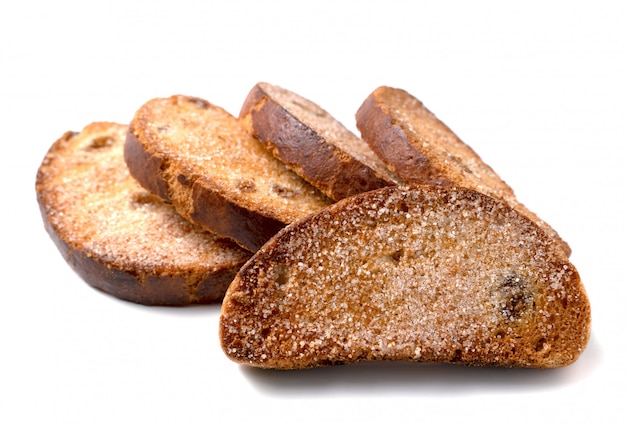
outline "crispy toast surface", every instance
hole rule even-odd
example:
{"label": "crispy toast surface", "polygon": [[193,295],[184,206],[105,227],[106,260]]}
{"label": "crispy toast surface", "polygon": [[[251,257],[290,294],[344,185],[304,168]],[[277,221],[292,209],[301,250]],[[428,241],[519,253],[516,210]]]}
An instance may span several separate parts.
{"label": "crispy toast surface", "polygon": [[508,202],[519,211],[533,220],[560,243],[567,255],[571,255],[571,248],[550,226],[517,199],[512,188],[487,164],[445,124],[424,106],[422,102],[404,90],[385,86],[380,86],[369,95],[356,113],[356,124],[363,138],[386,165],[409,184],[453,185],[467,187]]}
{"label": "crispy toast surface", "polygon": [[46,229],[68,263],[90,285],[125,300],[152,305],[180,305],[220,301],[238,268],[252,255],[233,243],[202,230],[183,219],[173,208],[140,186],[129,174],[122,154],[128,126],[114,123],[96,122],[87,126],[79,133],[67,132],[51,146],[37,173],[36,186],[37,197]]}
{"label": "crispy toast surface", "polygon": [[389,170],[364,141],[349,130],[328,112],[314,102],[284,88],[261,81],[252,88],[242,107],[239,117],[246,121],[254,135],[279,159],[295,172],[332,199],[339,200],[363,192],[391,185],[402,183],[401,179]]}
{"label": "crispy toast surface", "polygon": [[240,271],[229,288],[223,302],[219,329],[222,348],[232,361],[263,368],[295,369],[372,360],[401,360],[423,362],[443,362],[481,366],[552,368],[568,365],[577,359],[586,346],[590,331],[590,305],[578,273],[556,242],[531,220],[520,214],[507,203],[470,189],[446,186],[400,187],[384,188],[346,199],[285,228],[256,253]]}
{"label": "crispy toast surface", "polygon": [[239,120],[221,108],[197,97],[177,95],[149,100],[137,111],[131,124],[125,147],[125,158],[131,173],[142,185],[170,202],[187,219],[213,232],[232,239],[250,251],[254,251],[286,224],[329,205],[331,200],[303,180],[270,154],[244,127]]}

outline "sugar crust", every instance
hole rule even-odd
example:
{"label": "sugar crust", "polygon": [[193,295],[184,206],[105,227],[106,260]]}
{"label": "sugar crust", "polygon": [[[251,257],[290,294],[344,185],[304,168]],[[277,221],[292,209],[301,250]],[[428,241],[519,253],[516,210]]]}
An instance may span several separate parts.
{"label": "sugar crust", "polygon": [[283,222],[288,223],[324,207],[331,203],[328,199],[274,158],[245,128],[237,119],[221,108],[203,99],[189,96],[176,95],[168,98],[159,98],[148,101],[137,112],[131,127],[137,137],[148,151],[163,157],[168,169],[162,172],[172,174],[168,179],[174,205],[181,210],[189,209],[187,195],[177,180],[180,176],[219,194],[235,204]]}
{"label": "sugar crust", "polygon": [[[232,274],[251,256],[248,252],[186,221],[174,209],[141,187],[130,175],[124,161],[123,148],[128,126],[122,124],[99,122],[86,126],[80,133],[68,132],[52,146],[42,162],[37,174],[37,194],[47,228],[72,252],[78,253],[113,270],[119,270],[139,278],[139,283],[153,277],[178,277],[189,281],[189,290],[212,274],[232,270]],[[189,294],[189,302],[193,302],[193,294]]]}
{"label": "sugar crust", "polygon": [[590,321],[589,304],[577,271],[560,249],[538,226],[502,202],[467,188],[386,188],[340,202],[314,216],[287,227],[261,250],[240,271],[228,291],[222,307],[220,333],[223,349],[232,360],[260,367],[288,369],[370,360],[434,361],[478,365],[537,367],[557,367],[572,363],[580,354],[588,341]]}

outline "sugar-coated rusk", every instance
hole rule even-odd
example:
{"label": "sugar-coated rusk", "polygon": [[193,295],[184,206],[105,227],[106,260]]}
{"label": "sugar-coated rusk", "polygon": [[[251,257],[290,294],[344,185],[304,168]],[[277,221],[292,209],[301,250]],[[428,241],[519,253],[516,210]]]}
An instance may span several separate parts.
{"label": "sugar-coated rusk", "polygon": [[237,274],[223,301],[219,329],[223,350],[232,361],[263,368],[295,369],[372,360],[397,360],[511,367],[553,368],[571,364],[583,352],[590,335],[590,308],[586,293],[577,271],[559,245],[535,223],[502,201],[470,189],[447,186],[389,187],[348,198],[285,228],[256,253]]}

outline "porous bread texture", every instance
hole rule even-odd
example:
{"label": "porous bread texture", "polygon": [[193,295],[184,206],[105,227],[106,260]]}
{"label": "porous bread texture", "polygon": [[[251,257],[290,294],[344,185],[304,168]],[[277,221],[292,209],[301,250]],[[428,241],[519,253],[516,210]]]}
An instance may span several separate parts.
{"label": "porous bread texture", "polygon": [[578,273],[557,244],[538,226],[505,203],[467,188],[426,186],[422,187],[388,187],[343,200],[314,215],[286,227],[261,249],[237,274],[223,301],[219,329],[222,348],[232,361],[263,368],[292,369],[375,360],[401,360],[421,362],[444,362],[480,366],[551,368],[568,365],[577,359],[586,346],[590,331],[590,306]]}
{"label": "porous bread texture", "polygon": [[121,299],[149,305],[179,305],[221,301],[228,285],[241,265],[252,255],[232,243],[194,226],[177,214],[173,208],[141,187],[130,175],[123,159],[123,148],[128,126],[114,123],[97,122],[88,125],[79,133],[67,132],[51,146],[38,170],[36,182],[36,191],[43,219],[47,230],[66,260],[87,283]]}
{"label": "porous bread texture", "polygon": [[478,154],[463,141],[416,98],[404,90],[385,86],[380,86],[369,95],[356,113],[356,124],[363,138],[386,165],[409,184],[453,185],[467,187],[508,202],[521,213],[533,220],[552,237],[559,242],[567,255],[571,255],[571,249],[555,230],[517,199],[512,188],[506,184],[494,170],[482,160]]}
{"label": "porous bread texture", "polygon": [[323,208],[331,203],[329,199],[291,171],[282,163],[271,155],[244,127],[239,120],[223,109],[203,99],[187,96],[178,95],[167,98],[159,98],[148,101],[137,111],[131,123],[124,156],[131,173],[140,183],[168,201],[187,219],[218,234],[232,239],[250,251],[255,251],[284,225]]}
{"label": "porous bread texture", "polygon": [[383,187],[402,183],[401,179],[389,170],[364,141],[349,130],[328,112],[312,101],[281,87],[264,82],[260,82],[254,86],[248,95],[240,111],[240,119],[246,121],[251,131],[275,157],[279,159],[300,176],[335,201],[363,192]]}

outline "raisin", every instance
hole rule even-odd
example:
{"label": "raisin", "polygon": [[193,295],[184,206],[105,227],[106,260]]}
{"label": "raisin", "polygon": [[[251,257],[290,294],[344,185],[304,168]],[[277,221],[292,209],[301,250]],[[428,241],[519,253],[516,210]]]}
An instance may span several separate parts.
{"label": "raisin", "polygon": [[209,109],[210,105],[209,102],[203,99],[195,97],[187,97],[186,100],[191,103],[195,105],[197,107],[201,109]]}
{"label": "raisin", "polygon": [[113,145],[114,141],[112,137],[108,136],[103,136],[101,137],[97,137],[91,140],[91,142],[88,147],[88,148],[95,149],[99,149],[109,147]]}
{"label": "raisin", "polygon": [[498,290],[499,297],[498,306],[502,315],[509,321],[513,321],[519,318],[534,302],[532,292],[528,289],[525,279],[516,272],[513,272],[506,275],[501,281]]}

